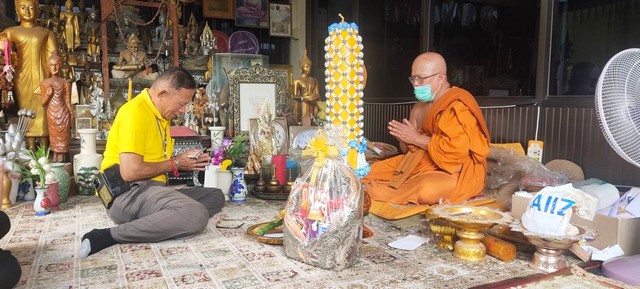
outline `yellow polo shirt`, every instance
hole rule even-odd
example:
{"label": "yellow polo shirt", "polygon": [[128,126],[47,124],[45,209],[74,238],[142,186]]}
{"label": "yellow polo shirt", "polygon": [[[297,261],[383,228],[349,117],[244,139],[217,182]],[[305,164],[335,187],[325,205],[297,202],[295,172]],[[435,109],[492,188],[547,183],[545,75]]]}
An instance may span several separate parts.
{"label": "yellow polo shirt", "polygon": [[[163,118],[151,100],[148,89],[145,89],[134,98],[123,105],[118,111],[113,124],[109,132],[103,161],[101,165],[101,171],[115,164],[119,164],[119,153],[134,153],[143,156],[144,162],[161,162],[171,157],[174,146],[174,141],[170,136],[170,121]],[[165,182],[166,184],[167,179],[165,174],[161,174],[151,179]]]}

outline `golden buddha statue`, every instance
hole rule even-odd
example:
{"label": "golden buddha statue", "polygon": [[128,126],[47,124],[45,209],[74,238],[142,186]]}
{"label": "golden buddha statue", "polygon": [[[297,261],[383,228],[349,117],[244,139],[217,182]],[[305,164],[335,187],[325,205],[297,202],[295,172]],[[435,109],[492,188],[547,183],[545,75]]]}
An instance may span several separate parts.
{"label": "golden buddha statue", "polygon": [[16,12],[20,20],[20,26],[9,27],[0,34],[0,42],[7,38],[15,49],[19,60],[15,66],[14,87],[19,109],[32,109],[35,113],[35,117],[26,133],[27,141],[29,149],[35,149],[35,138],[39,138],[42,145],[48,145],[48,132],[46,122],[46,113],[40,102],[40,96],[34,93],[43,79],[48,75],[48,58],[57,48],[56,38],[54,33],[49,30],[38,25],[37,18],[39,14],[38,0],[15,0]]}
{"label": "golden buddha statue", "polygon": [[87,56],[95,62],[101,54],[101,51],[99,45],[99,33],[100,23],[97,18],[97,11],[92,9],[88,16],[90,21],[85,24],[84,28],[87,35]]}
{"label": "golden buddha statue", "polygon": [[80,33],[79,24],[77,15],[73,11],[73,3],[71,0],[67,0],[65,3],[66,11],[60,13],[60,18],[64,24],[64,37],[65,47],[68,51],[72,52],[80,46]]}
{"label": "golden buddha statue", "polygon": [[96,75],[91,71],[90,66],[90,62],[86,61],[84,65],[84,71],[80,75],[80,80],[82,85],[81,87],[80,100],[80,104],[91,104],[91,89],[94,84],[96,80]]}
{"label": "golden buddha statue", "polygon": [[64,43],[64,23],[59,17],[60,13],[60,9],[57,5],[53,5],[51,12],[51,18],[47,19],[45,23],[45,27],[52,31],[55,35],[57,44],[60,48]]}
{"label": "golden buddha statue", "polygon": [[76,78],[74,66],[70,65],[69,60],[68,53],[63,51],[59,56],[60,60],[59,68],[60,72],[60,77],[65,79],[69,81],[70,82],[75,82]]}
{"label": "golden buddha statue", "polygon": [[293,112],[295,119],[300,122],[304,119],[313,119],[318,113],[319,109],[317,103],[320,99],[319,94],[318,82],[317,79],[310,76],[312,63],[308,56],[305,48],[304,54],[300,61],[301,76],[293,81],[294,87],[294,93],[293,97],[294,101]]}
{"label": "golden buddha statue", "polygon": [[40,83],[41,99],[41,106],[46,107],[50,144],[50,148],[53,153],[53,162],[64,162],[64,158],[69,150],[70,128],[71,122],[73,118],[70,98],[71,92],[71,86],[69,82],[64,79],[59,77],[61,63],[61,59],[54,51],[48,62],[50,71],[52,75],[50,78],[45,79]]}

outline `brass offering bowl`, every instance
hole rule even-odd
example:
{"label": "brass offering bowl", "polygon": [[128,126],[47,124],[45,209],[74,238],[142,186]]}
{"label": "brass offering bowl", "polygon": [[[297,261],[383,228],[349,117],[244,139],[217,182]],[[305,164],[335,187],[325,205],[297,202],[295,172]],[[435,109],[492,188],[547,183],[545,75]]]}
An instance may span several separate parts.
{"label": "brass offering bowl", "polygon": [[528,265],[532,268],[537,269],[546,273],[552,273],[564,268],[567,267],[566,260],[563,254],[563,251],[569,248],[575,243],[583,239],[589,239],[594,237],[595,233],[594,231],[586,227],[574,225],[578,230],[577,235],[559,236],[554,236],[541,234],[529,231],[519,222],[512,225],[512,230],[522,232],[523,234],[536,249],[532,259]]}
{"label": "brass offering bowl", "polygon": [[456,228],[451,225],[446,219],[433,215],[430,209],[425,212],[426,224],[429,228],[438,242],[437,247],[445,250],[452,251],[454,247],[454,237],[456,233]]}
{"label": "brass offering bowl", "polygon": [[480,242],[484,237],[483,231],[487,231],[497,224],[504,224],[511,223],[512,218],[509,214],[483,207],[479,207],[456,205],[458,206],[443,206],[437,207],[432,210],[433,215],[444,219],[457,228],[456,236],[460,239],[454,244],[453,255],[457,258],[468,261],[483,261],[486,255],[486,247]]}

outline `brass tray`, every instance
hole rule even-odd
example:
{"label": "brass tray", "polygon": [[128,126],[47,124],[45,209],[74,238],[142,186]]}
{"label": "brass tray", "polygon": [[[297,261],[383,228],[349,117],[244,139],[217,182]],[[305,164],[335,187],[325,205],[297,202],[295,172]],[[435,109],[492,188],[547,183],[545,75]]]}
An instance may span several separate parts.
{"label": "brass tray", "polygon": [[[268,244],[277,245],[282,245],[283,243],[283,238],[281,237],[271,238],[273,237],[267,237],[261,236],[257,234],[257,230],[269,224],[271,222],[264,222],[266,223],[262,223],[256,224],[248,228],[247,231],[248,234],[256,238],[257,241]],[[274,233],[282,233],[283,231],[283,227],[282,225],[274,229],[266,232],[265,234]]]}

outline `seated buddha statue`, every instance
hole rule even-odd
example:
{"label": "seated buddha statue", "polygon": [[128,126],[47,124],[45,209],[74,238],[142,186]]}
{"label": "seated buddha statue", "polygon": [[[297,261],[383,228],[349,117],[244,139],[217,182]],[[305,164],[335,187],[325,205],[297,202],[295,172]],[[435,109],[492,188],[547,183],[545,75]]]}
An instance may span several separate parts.
{"label": "seated buddha statue", "polygon": [[145,52],[139,51],[139,46],[140,42],[138,38],[135,34],[131,34],[127,42],[127,48],[119,53],[119,57],[117,63],[113,66],[112,74],[114,78],[126,78],[135,76],[141,78],[154,79],[157,77],[157,73],[151,73],[147,74],[146,69],[147,60]]}

